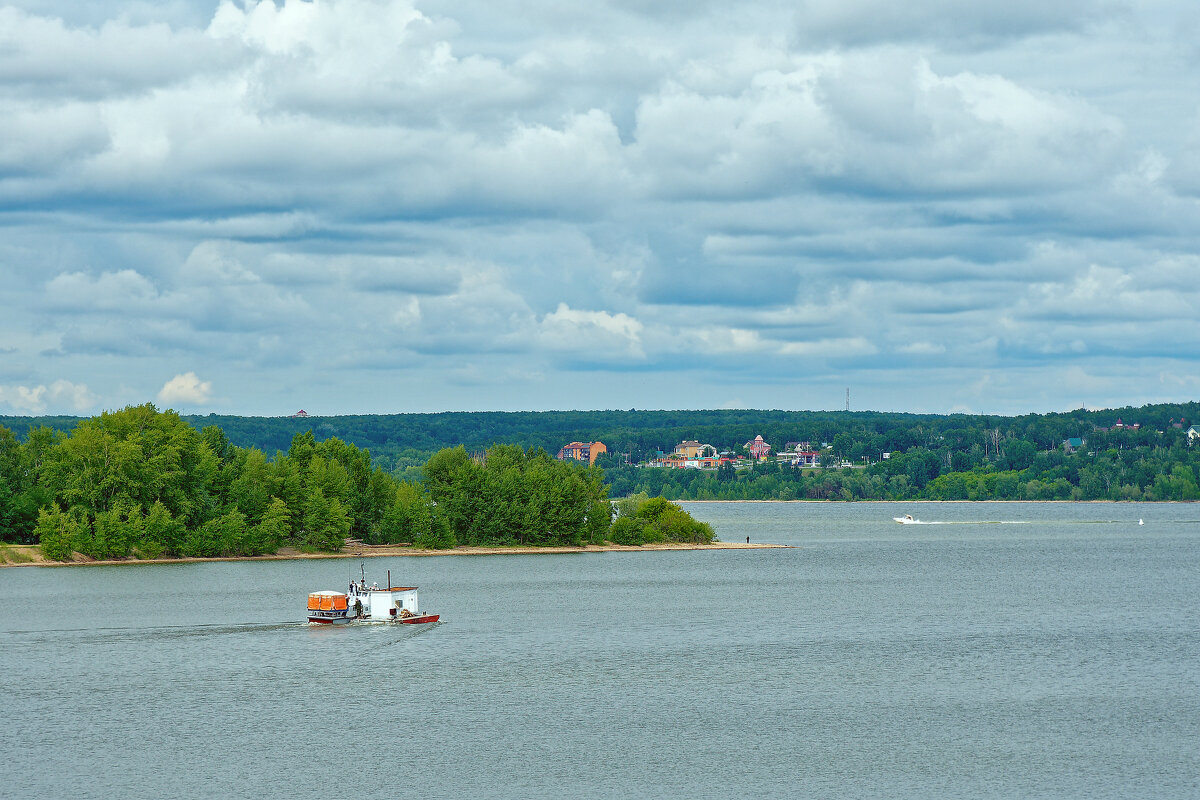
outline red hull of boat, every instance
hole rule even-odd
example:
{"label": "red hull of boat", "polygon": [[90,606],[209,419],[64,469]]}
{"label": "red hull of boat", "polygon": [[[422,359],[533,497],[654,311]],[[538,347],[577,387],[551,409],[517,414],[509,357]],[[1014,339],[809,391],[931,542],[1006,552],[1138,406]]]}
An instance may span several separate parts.
{"label": "red hull of boat", "polygon": [[408,618],[402,618],[397,621],[407,624],[416,624],[436,622],[440,617],[440,615],[433,615],[427,614]]}

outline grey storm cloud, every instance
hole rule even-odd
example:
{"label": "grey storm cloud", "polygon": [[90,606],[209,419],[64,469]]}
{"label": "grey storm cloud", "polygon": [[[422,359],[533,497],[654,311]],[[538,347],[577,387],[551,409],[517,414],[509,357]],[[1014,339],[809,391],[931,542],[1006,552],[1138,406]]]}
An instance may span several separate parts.
{"label": "grey storm cloud", "polygon": [[796,25],[799,38],[814,43],[833,43],[845,45],[861,45],[914,41],[953,47],[989,45],[998,46],[1005,41],[1060,32],[1083,32],[1103,20],[1127,13],[1129,4],[1104,0],[1059,0],[1050,4],[1039,0],[1012,0],[1003,4],[963,3],[956,0],[932,0],[911,4],[900,4],[879,0],[802,0],[797,6]]}
{"label": "grey storm cloud", "polygon": [[410,411],[454,408],[837,407],[848,384],[863,405],[906,410],[1024,411],[1196,396],[1198,194],[1197,115],[1187,88],[1200,76],[1187,3],[1074,0],[973,5],[948,0],[652,3],[624,0],[587,4],[412,0],[114,0],[89,4],[25,0],[0,5],[0,264],[10,314],[0,321],[0,410],[89,412],[159,396],[195,409],[241,413]]}

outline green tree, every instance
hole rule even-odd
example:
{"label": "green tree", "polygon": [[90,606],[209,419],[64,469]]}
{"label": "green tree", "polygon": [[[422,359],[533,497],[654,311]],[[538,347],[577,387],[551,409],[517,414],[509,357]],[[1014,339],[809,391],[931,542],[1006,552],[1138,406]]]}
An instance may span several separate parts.
{"label": "green tree", "polygon": [[260,520],[254,529],[254,541],[260,552],[271,553],[276,552],[282,544],[291,538],[291,513],[284,501],[277,497],[272,497]]}
{"label": "green tree", "polygon": [[337,498],[327,498],[318,487],[310,492],[304,511],[303,525],[304,535],[304,544],[315,549],[334,552],[342,548],[351,529],[351,521],[349,513]]}
{"label": "green tree", "polygon": [[173,412],[158,412],[150,403],[80,421],[74,430],[47,453],[42,469],[44,483],[68,507],[80,509],[89,517],[122,504],[149,507],[156,501],[161,501],[174,516],[194,525],[206,518],[215,505],[209,488],[217,471],[217,460],[196,430],[185,423]]}
{"label": "green tree", "polygon": [[602,545],[608,537],[611,527],[614,510],[611,502],[607,500],[593,500],[588,504],[586,520],[585,538],[590,544]]}
{"label": "green tree", "polygon": [[420,486],[407,482],[400,482],[394,489],[393,501],[385,513],[372,542],[379,544],[429,542],[435,539],[442,540],[442,529],[449,532],[449,526],[442,519],[435,519],[434,506],[428,495]]}
{"label": "green tree", "polygon": [[138,551],[148,558],[156,558],[163,554],[180,555],[185,536],[183,525],[175,519],[160,501],[156,501],[145,516],[142,539],[136,545]]}
{"label": "green tree", "polygon": [[237,476],[230,481],[227,498],[227,503],[243,513],[250,524],[257,524],[263,516],[271,500],[273,487],[272,471],[263,453],[257,450],[247,450],[239,460],[240,464]]}
{"label": "green tree", "polygon": [[694,520],[688,513],[678,506],[662,498],[654,498],[641,505],[635,516],[646,521],[645,541],[659,541],[697,543],[711,543],[715,537],[713,529],[708,524]]}
{"label": "green tree", "polygon": [[198,528],[188,533],[183,546],[184,555],[194,557],[212,557],[242,555],[253,555],[246,543],[248,530],[245,515],[234,509],[222,515],[206,522]]}
{"label": "green tree", "polygon": [[76,548],[76,543],[84,537],[83,524],[76,516],[61,510],[55,505],[49,505],[39,511],[36,533],[43,556],[48,560],[59,561],[66,561],[71,559]]}

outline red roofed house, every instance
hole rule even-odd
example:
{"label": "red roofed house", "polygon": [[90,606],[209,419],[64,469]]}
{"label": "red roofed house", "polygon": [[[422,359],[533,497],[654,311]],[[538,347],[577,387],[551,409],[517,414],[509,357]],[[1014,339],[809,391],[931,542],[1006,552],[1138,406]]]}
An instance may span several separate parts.
{"label": "red roofed house", "polygon": [[589,465],[593,465],[597,456],[608,451],[606,446],[600,442],[585,443],[579,442],[573,442],[561,448],[556,457],[560,460],[570,459],[582,462],[586,461]]}

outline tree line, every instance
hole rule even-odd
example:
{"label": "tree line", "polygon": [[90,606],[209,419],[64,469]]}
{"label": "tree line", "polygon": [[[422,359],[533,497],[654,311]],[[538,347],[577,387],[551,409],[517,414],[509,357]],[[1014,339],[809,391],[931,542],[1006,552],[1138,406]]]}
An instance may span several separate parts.
{"label": "tree line", "polygon": [[[904,452],[917,447],[938,450],[947,443],[962,461],[977,447],[979,461],[995,456],[995,438],[1028,441],[1037,450],[1049,450],[1070,437],[1088,437],[1097,427],[1110,427],[1118,417],[1143,423],[1143,430],[1162,430],[1173,419],[1200,421],[1200,402],[1098,410],[1079,409],[1068,412],[1011,416],[954,414],[946,415],[864,411],[706,410],[632,410],[520,412],[453,412],[410,414],[287,417],[245,417],[216,414],[180,417],[195,429],[218,426],[233,445],[270,452],[287,451],[295,434],[312,433],[317,440],[339,439],[371,452],[373,464],[401,478],[419,477],[422,465],[438,450],[463,445],[468,452],[481,452],[498,443],[543,449],[552,455],[570,441],[602,441],[620,463],[643,461],[685,439],[695,439],[724,449],[736,447],[760,434],[777,449],[789,440],[832,444],[838,455],[856,463],[879,459],[882,452]],[[23,436],[33,428],[48,427],[66,434],[81,420],[73,417],[0,417],[0,423]],[[957,463],[956,472],[971,468]]]}
{"label": "tree line", "polygon": [[[601,470],[557,461],[541,449],[499,444],[474,455],[462,447],[441,449],[420,466],[423,482],[404,480],[373,463],[369,451],[335,437],[318,440],[312,430],[294,433],[287,447],[269,458],[261,449],[237,446],[216,424],[197,429],[175,413],[145,404],[77,421],[69,430],[33,426],[22,441],[10,429],[0,426],[0,541],[39,543],[47,558],[64,561],[77,552],[94,558],[251,556],[274,552],[285,546],[335,552],[350,538],[371,544],[407,544],[438,549],[458,545],[574,545],[605,542],[611,534],[614,511]],[[636,507],[626,509],[645,542],[697,535],[679,525],[674,512]]]}

